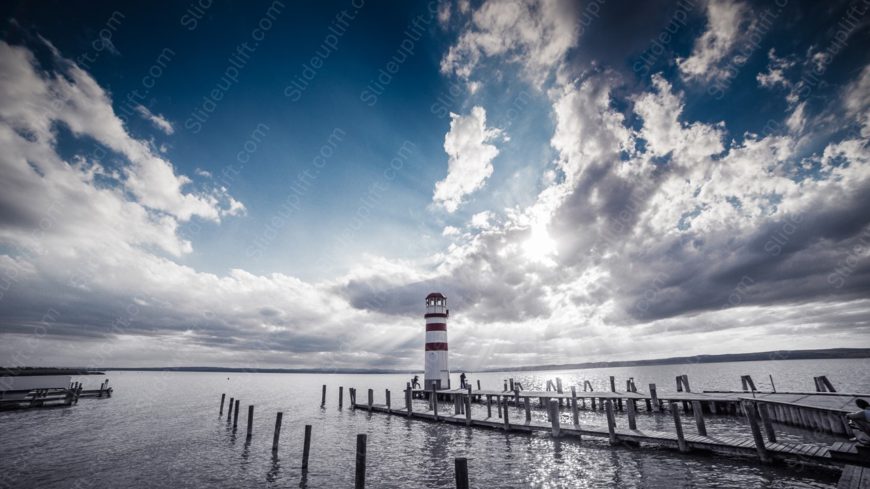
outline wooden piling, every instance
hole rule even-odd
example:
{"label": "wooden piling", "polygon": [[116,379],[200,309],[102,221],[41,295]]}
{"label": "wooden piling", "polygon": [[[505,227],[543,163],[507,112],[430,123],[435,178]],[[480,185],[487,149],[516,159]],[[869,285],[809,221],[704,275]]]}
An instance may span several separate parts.
{"label": "wooden piling", "polygon": [[466,426],[471,426],[472,424],[471,392],[471,388],[469,385],[468,390],[468,394],[466,394],[464,401],[465,412],[466,422]]}
{"label": "wooden piling", "polygon": [[749,422],[758,455],[761,461],[766,463],[771,461],[765,445],[758,422],[757,415],[754,404],[749,401],[743,401],[743,409]]}
{"label": "wooden piling", "polygon": [[459,489],[469,489],[469,483],[467,462],[467,458],[463,457],[456,457],[455,460],[455,466],[456,488]]}
{"label": "wooden piling", "polygon": [[571,388],[572,397],[571,401],[572,417],[574,426],[579,426],[579,415],[578,411],[577,400],[576,387],[572,385]]}
{"label": "wooden piling", "polygon": [[527,424],[531,422],[531,401],[529,397],[525,397],[524,399],[525,415],[525,419]]}
{"label": "wooden piling", "polygon": [[431,388],[431,404],[433,412],[434,421],[438,421],[438,404],[437,399],[436,388],[434,383]]}
{"label": "wooden piling", "polygon": [[509,391],[514,391],[514,380],[513,378],[509,378]]}
{"label": "wooden piling", "polygon": [[219,416],[222,416],[224,407],[225,399],[225,393],[222,393],[221,398],[219,414]]}
{"label": "wooden piling", "polygon": [[[563,392],[562,382],[561,378],[557,377],[556,380],[556,389],[559,394],[562,394]],[[558,403],[559,401],[559,403],[560,408],[563,404],[563,400],[564,401],[562,397],[559,397]]]}
{"label": "wooden piling", "polygon": [[274,430],[272,450],[273,452],[277,452],[278,448],[280,435],[281,427],[283,416],[283,412],[278,412],[276,416],[276,421]]}
{"label": "wooden piling", "polygon": [[682,427],[680,415],[678,406],[676,402],[673,401],[668,404],[672,413],[674,421],[678,444],[678,447],[681,452],[688,452],[689,450],[687,443],[686,443]]}
{"label": "wooden piling", "polygon": [[616,392],[615,385],[615,379],[614,375],[609,377],[610,383],[611,392]]}
{"label": "wooden piling", "polygon": [[412,401],[413,401],[412,397],[413,393],[412,388],[409,381],[406,385],[405,396],[406,408],[408,416],[410,417],[412,413]]}
{"label": "wooden piling", "polygon": [[235,403],[234,411],[233,416],[233,428],[234,432],[237,427],[238,417],[240,405],[240,400],[236,400]]}
{"label": "wooden piling", "polygon": [[503,402],[504,400],[504,404],[502,408],[503,414],[503,418],[505,432],[510,430],[509,418],[507,404],[507,397],[504,397]]}
{"label": "wooden piling", "polygon": [[492,416],[491,404],[492,400],[492,396],[488,394],[486,396],[487,417],[487,418],[491,418]]}
{"label": "wooden piling", "polygon": [[477,387],[478,390],[482,390],[481,386],[481,382],[478,378],[476,381]]}
{"label": "wooden piling", "polygon": [[596,402],[594,397],[592,397],[590,398],[591,402],[591,409],[592,411],[596,411]]}
{"label": "wooden piling", "polygon": [[605,402],[606,415],[608,427],[609,439],[611,445],[615,445],[618,442],[615,431],[615,420],[612,401],[608,398]]}
{"label": "wooden piling", "polygon": [[248,410],[247,425],[247,429],[246,436],[249,440],[252,436],[253,419],[254,413],[254,405],[249,405]]}
{"label": "wooden piling", "polygon": [[366,458],[366,448],[367,434],[357,434],[356,456],[355,477],[355,489],[365,489]]}
{"label": "wooden piling", "polygon": [[343,386],[340,386],[339,388],[338,401],[338,406],[340,410],[343,408]]}
{"label": "wooden piling", "polygon": [[654,412],[660,412],[660,406],[659,401],[657,395],[656,384],[652,383],[649,386],[649,392],[650,394],[652,407]]}
{"label": "wooden piling", "polygon": [[311,435],[312,427],[311,425],[305,425],[304,430],[303,458],[302,459],[302,470],[307,470],[308,466],[310,450]]}
{"label": "wooden piling", "polygon": [[552,436],[555,437],[559,437],[561,432],[560,423],[560,413],[559,402],[554,399],[549,402],[548,410],[549,408],[550,413]]}
{"label": "wooden piling", "polygon": [[771,422],[770,415],[767,403],[758,403],[757,405],[758,413],[767,436],[768,441],[772,443],[776,443],[777,441],[776,435]]}
{"label": "wooden piling", "polygon": [[692,401],[692,409],[694,416],[698,433],[701,436],[707,436],[707,433],[705,423],[703,416],[703,412],[702,407],[700,401],[694,400],[696,401]]}
{"label": "wooden piling", "polygon": [[231,397],[229,402],[227,418],[227,423],[229,423],[232,417],[233,408],[234,404],[234,399],[235,398]]}
{"label": "wooden piling", "polygon": [[626,404],[628,417],[629,427],[630,430],[637,430],[636,421],[636,407],[634,399],[626,399]]}
{"label": "wooden piling", "polygon": [[386,388],[385,393],[386,407],[388,412],[391,413],[391,399],[390,390]]}
{"label": "wooden piling", "polygon": [[370,413],[372,412],[373,402],[373,389],[368,389],[367,394],[368,392],[368,397],[367,402],[368,412]]}
{"label": "wooden piling", "polygon": [[324,384],[322,387],[322,396],[321,407],[325,407],[326,398],[326,394],[327,386]]}

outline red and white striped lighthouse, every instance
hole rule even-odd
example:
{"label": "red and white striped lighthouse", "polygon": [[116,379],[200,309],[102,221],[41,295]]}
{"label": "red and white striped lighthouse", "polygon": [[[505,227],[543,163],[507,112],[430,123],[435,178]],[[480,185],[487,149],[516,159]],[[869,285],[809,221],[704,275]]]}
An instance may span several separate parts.
{"label": "red and white striped lighthouse", "polygon": [[426,311],[425,315],[426,329],[424,387],[428,391],[433,385],[438,389],[450,389],[450,379],[448,363],[447,320],[449,313],[445,296],[440,293],[436,292],[429,294],[426,298]]}

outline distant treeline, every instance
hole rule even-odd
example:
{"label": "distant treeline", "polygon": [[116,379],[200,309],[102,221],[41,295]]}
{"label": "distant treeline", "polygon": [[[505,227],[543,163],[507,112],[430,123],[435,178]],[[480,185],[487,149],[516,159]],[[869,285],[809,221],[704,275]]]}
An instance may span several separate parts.
{"label": "distant treeline", "polygon": [[0,376],[24,376],[47,375],[103,375],[105,373],[96,369],[78,368],[41,367],[0,367]]}
{"label": "distant treeline", "polygon": [[[480,369],[467,369],[470,372],[529,371],[564,370],[661,365],[781,360],[826,359],[870,358],[870,348],[839,348],[835,349],[801,350],[784,350],[750,353],[710,355],[702,355],[656,359],[545,365],[527,366],[495,367]],[[365,369],[340,368],[336,369],[316,368],[250,368],[193,366],[194,367],[107,367],[99,369],[73,368],[27,367],[0,368],[0,375],[102,375],[106,371],[149,371],[194,372],[257,373],[373,374],[416,374],[419,370]],[[454,369],[455,373],[466,369]]]}
{"label": "distant treeline", "polygon": [[605,362],[590,362],[580,363],[492,368],[477,370],[481,372],[514,371],[566,370],[621,367],[707,363],[784,360],[829,359],[870,358],[870,348],[838,348],[834,349],[798,350],[784,350],[750,353],[707,355],[699,355],[683,357],[674,357],[659,359],[633,360]]}

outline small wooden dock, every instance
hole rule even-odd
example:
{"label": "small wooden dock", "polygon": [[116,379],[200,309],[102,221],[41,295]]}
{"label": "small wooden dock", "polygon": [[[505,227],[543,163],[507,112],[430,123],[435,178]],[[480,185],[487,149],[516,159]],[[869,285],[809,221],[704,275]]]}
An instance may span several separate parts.
{"label": "small wooden dock", "polygon": [[9,410],[35,408],[71,406],[77,404],[80,398],[108,398],[112,396],[113,388],[108,386],[108,379],[101,384],[99,389],[93,389],[85,390],[80,382],[72,383],[68,388],[35,389],[28,391],[8,391],[0,392],[0,410]]}

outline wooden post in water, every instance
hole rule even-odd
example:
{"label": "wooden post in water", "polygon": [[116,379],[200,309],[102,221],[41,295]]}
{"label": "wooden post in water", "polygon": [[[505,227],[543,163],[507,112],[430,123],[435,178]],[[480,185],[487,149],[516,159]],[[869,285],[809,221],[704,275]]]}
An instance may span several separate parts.
{"label": "wooden post in water", "polygon": [[579,415],[578,411],[577,400],[576,387],[572,385],[571,388],[572,397],[571,402],[572,414],[572,418],[574,426],[579,426]]}
{"label": "wooden post in water", "polygon": [[531,401],[529,397],[525,397],[524,399],[525,415],[526,424],[529,424],[531,421]]}
{"label": "wooden post in water", "polygon": [[412,413],[412,403],[413,397],[412,399],[413,394],[412,387],[409,381],[406,385],[406,408],[408,416],[410,417]]}
{"label": "wooden post in water", "polygon": [[303,459],[302,457],[302,469],[303,471],[308,469],[309,456],[310,452],[311,433],[312,427],[311,425],[305,425],[304,432]]}
{"label": "wooden post in water", "polygon": [[613,407],[613,402],[608,398],[605,402],[606,415],[608,426],[609,440],[611,445],[617,444],[617,439],[615,431],[615,421]]}
{"label": "wooden post in water", "polygon": [[548,408],[550,412],[552,435],[554,437],[559,437],[561,432],[560,423],[560,413],[559,402],[554,399],[549,402]]}
{"label": "wooden post in water", "polygon": [[776,390],[775,385],[772,376],[772,374],[769,374],[769,378],[771,383],[772,392],[776,393]]}
{"label": "wooden post in water", "polygon": [[694,416],[697,428],[698,434],[701,436],[707,436],[707,433],[705,423],[703,416],[703,412],[702,407],[700,401],[694,400],[692,403],[692,409]]}
{"label": "wooden post in water", "polygon": [[[559,394],[562,394],[563,392],[562,382],[561,378],[557,377],[556,380],[556,389]],[[559,397],[559,404],[560,408],[562,406],[564,401],[562,397]]]}
{"label": "wooden post in water", "polygon": [[355,479],[355,489],[365,489],[366,458],[366,444],[367,434],[357,434],[356,456]]}
{"label": "wooden post in water", "polygon": [[669,403],[669,407],[672,413],[674,421],[678,444],[678,447],[681,452],[688,452],[689,450],[687,443],[686,443],[682,427],[680,415],[678,405],[674,400]]}
{"label": "wooden post in water", "polygon": [[326,398],[326,394],[327,386],[324,384],[322,387],[322,396],[321,407],[325,407]]}
{"label": "wooden post in water", "polygon": [[223,412],[224,405],[225,401],[225,393],[222,393],[221,399],[220,406],[219,416],[222,416]]}
{"label": "wooden post in water", "polygon": [[431,404],[433,412],[434,421],[438,421],[438,404],[437,399],[436,388],[434,383],[431,388]]}
{"label": "wooden post in water", "polygon": [[343,386],[340,386],[339,388],[338,401],[338,406],[340,410],[343,408]]}
{"label": "wooden post in water", "polygon": [[373,402],[373,389],[368,389],[368,395],[367,404],[368,412],[370,413],[372,412]]}
{"label": "wooden post in water", "polygon": [[771,421],[767,403],[760,403],[756,405],[758,409],[758,413],[763,425],[769,442],[776,443],[777,441],[776,435],[771,422]]}
{"label": "wooden post in water", "polygon": [[456,457],[455,460],[455,466],[456,488],[459,489],[469,489],[469,483],[467,462],[467,458],[463,457]]}
{"label": "wooden post in water", "polygon": [[391,414],[391,399],[390,390],[386,388],[385,392],[385,396],[387,412]]}
{"label": "wooden post in water", "polygon": [[491,406],[492,396],[488,394],[486,396],[487,417],[487,418],[491,418],[492,417]]}
{"label": "wooden post in water", "polygon": [[227,423],[229,423],[232,417],[233,408],[234,404],[234,399],[235,398],[231,397],[229,402],[227,418]]}
{"label": "wooden post in water", "polygon": [[247,429],[246,436],[249,440],[252,436],[253,419],[254,413],[254,405],[249,405],[248,410],[247,425]]}
{"label": "wooden post in water", "polygon": [[610,381],[611,392],[616,392],[615,385],[615,377],[613,376],[611,376],[609,377]]}
{"label": "wooden post in water", "polygon": [[468,393],[465,397],[464,402],[465,411],[466,425],[470,427],[472,423],[472,419],[471,398],[472,398],[471,391],[471,386],[469,385],[467,389]]}
{"label": "wooden post in water", "polygon": [[629,429],[633,430],[637,430],[636,421],[636,407],[634,399],[626,399],[627,414],[628,414]]}
{"label": "wooden post in water", "polygon": [[507,397],[505,396],[504,395],[503,400],[504,403],[502,408],[503,414],[504,427],[505,431],[509,431],[510,429],[508,410],[506,402],[507,402]]}
{"label": "wooden post in water", "polygon": [[235,402],[235,406],[233,416],[233,428],[234,432],[237,427],[238,418],[240,407],[240,400],[236,400]]}
{"label": "wooden post in water", "polygon": [[273,452],[277,452],[278,450],[279,441],[282,421],[283,417],[283,412],[278,412],[276,418],[275,428],[274,430],[272,450]]}
{"label": "wooden post in water", "polygon": [[509,391],[514,391],[514,380],[513,378],[509,378]]}
{"label": "wooden post in water", "polygon": [[476,382],[477,384],[477,388],[478,390],[482,390],[481,385],[481,383],[479,379],[478,378]]}
{"label": "wooden post in water", "polygon": [[591,403],[591,409],[592,411],[596,411],[596,404],[595,397],[591,397],[590,399]]}
{"label": "wooden post in water", "polygon": [[757,415],[754,404],[749,401],[743,401],[744,411],[749,422],[753,437],[760,460],[765,463],[770,462],[770,457],[765,446],[764,442],[758,422]]}
{"label": "wooden post in water", "polygon": [[652,383],[649,386],[649,392],[650,394],[652,407],[654,412],[660,412],[660,406],[659,401],[657,395],[656,384]]}

